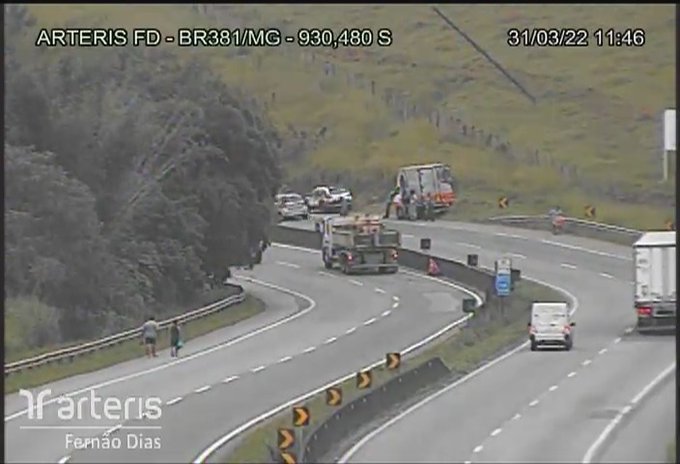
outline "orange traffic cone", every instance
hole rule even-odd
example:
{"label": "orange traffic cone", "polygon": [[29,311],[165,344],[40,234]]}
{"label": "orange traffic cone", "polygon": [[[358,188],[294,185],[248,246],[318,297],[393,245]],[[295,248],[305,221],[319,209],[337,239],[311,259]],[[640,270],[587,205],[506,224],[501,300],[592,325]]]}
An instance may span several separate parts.
{"label": "orange traffic cone", "polygon": [[428,261],[428,265],[427,274],[431,276],[437,276],[441,275],[441,271],[440,270],[434,259],[430,257]]}

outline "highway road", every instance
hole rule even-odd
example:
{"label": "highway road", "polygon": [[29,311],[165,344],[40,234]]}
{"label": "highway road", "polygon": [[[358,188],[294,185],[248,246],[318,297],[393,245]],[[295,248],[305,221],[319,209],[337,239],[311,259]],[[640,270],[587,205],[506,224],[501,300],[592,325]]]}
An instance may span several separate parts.
{"label": "highway road", "polygon": [[[617,414],[631,404],[631,400],[662,371],[675,363],[675,339],[667,336],[640,336],[629,332],[635,322],[632,300],[632,261],[627,247],[586,239],[492,225],[474,225],[441,221],[434,223],[392,223],[402,231],[405,247],[417,249],[421,237],[431,237],[433,255],[463,260],[468,253],[478,253],[480,266],[492,267],[495,258],[508,253],[525,276],[537,278],[566,290],[577,299],[575,346],[571,352],[551,351],[531,352],[526,347],[496,363],[470,379],[427,398],[362,438],[344,457],[351,462],[580,462],[590,447]],[[650,428],[644,435],[650,440],[635,454],[639,462],[653,462],[675,435],[667,415],[675,412],[669,391],[675,391],[675,371],[659,393],[652,390],[650,399],[639,403],[622,423],[626,424],[613,445],[642,425]],[[605,458],[620,456],[636,442],[630,440],[623,449],[605,445]],[[670,412],[656,420],[655,411],[665,408]]]}
{"label": "highway road", "polygon": [[[449,285],[411,273],[347,278],[341,274],[324,272],[319,255],[288,248],[273,247],[265,254],[264,263],[253,271],[241,271],[238,278],[251,292],[265,300],[270,309],[256,317],[188,343],[181,359],[171,360],[165,351],[156,359],[138,359],[93,373],[49,384],[53,392],[40,420],[25,413],[26,399],[14,394],[5,398],[5,462],[188,462],[215,439],[257,415],[296,396],[381,358],[386,352],[401,350],[460,318],[463,293]],[[94,419],[85,411],[83,420],[65,420],[63,406],[54,402],[56,396],[75,392],[73,399],[88,397],[92,388],[98,398],[128,399],[158,397],[162,402],[162,416],[137,419],[136,409],[130,412],[131,420]],[[86,449],[74,449],[79,445],[88,445]],[[75,438],[90,439],[79,443]]]}

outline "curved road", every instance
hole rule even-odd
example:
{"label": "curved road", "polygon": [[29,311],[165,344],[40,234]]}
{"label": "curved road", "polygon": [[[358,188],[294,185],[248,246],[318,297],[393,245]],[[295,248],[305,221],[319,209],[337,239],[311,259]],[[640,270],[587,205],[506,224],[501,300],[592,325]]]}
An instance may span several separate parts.
{"label": "curved road", "polygon": [[[449,285],[408,272],[401,272],[397,275],[345,277],[340,274],[324,272],[318,254],[274,246],[265,256],[264,263],[252,272],[242,271],[239,277],[250,290],[270,305],[268,310],[252,319],[188,343],[180,359],[172,362],[165,351],[156,360],[138,359],[93,373],[50,384],[52,398],[75,391],[74,399],[90,398],[92,387],[98,398],[132,399],[131,420],[94,420],[86,409],[83,420],[63,420],[63,404],[47,403],[42,420],[28,418],[25,412],[26,400],[15,394],[5,398],[5,462],[188,462],[215,439],[265,411],[323,383],[351,372],[382,357],[386,352],[401,350],[462,317],[461,306],[462,293]],[[138,403],[150,397],[159,397],[163,403],[161,419],[145,418],[136,421]],[[85,442],[76,441],[94,437],[91,444],[121,446],[115,449],[74,449]]]}
{"label": "curved road", "polygon": [[[524,348],[463,383],[422,401],[364,437],[345,457],[354,462],[580,462],[592,444],[617,414],[660,373],[675,364],[675,338],[666,336],[640,336],[629,332],[635,322],[632,300],[632,264],[629,248],[592,240],[498,226],[446,222],[428,223],[395,223],[403,234],[405,247],[417,249],[421,237],[431,237],[433,255],[464,260],[467,253],[478,253],[480,266],[492,268],[494,259],[508,252],[523,274],[563,288],[578,298],[574,349],[570,352],[531,352]],[[648,427],[642,435],[650,441],[628,456],[639,461],[655,461],[675,434],[673,423],[675,407],[670,400],[675,389],[675,375],[647,400],[640,402],[622,423],[622,427],[599,452],[604,459],[617,460],[640,442],[629,437],[641,438],[638,427]],[[658,419],[654,412],[666,407],[667,413]]]}

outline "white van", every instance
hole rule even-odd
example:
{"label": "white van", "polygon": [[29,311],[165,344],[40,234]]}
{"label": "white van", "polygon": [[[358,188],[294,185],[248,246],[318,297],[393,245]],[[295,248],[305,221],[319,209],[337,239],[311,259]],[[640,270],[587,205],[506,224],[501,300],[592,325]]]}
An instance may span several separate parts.
{"label": "white van", "polygon": [[569,351],[573,347],[574,329],[575,323],[571,321],[568,304],[562,302],[538,302],[532,304],[531,313],[531,320],[528,325],[529,327],[529,337],[531,344],[531,351],[535,351],[542,346],[560,346]]}

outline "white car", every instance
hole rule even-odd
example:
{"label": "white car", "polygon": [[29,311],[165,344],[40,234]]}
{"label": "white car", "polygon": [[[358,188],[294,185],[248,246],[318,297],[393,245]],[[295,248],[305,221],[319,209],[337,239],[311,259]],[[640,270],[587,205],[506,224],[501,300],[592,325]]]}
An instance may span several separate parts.
{"label": "white car", "polygon": [[531,345],[531,351],[536,351],[539,347],[550,346],[555,346],[562,347],[567,351],[572,349],[574,341],[574,328],[575,324],[571,319],[568,306],[565,302],[538,302],[532,304],[531,313],[531,320],[528,325],[529,327],[529,337]]}
{"label": "white car", "polygon": [[277,209],[279,217],[283,220],[290,219],[307,219],[309,216],[309,211],[307,206],[301,195],[294,193],[278,194],[275,199]]}
{"label": "white car", "polygon": [[340,212],[343,198],[347,201],[350,210],[351,209],[352,197],[352,193],[347,189],[339,187],[327,186],[316,186],[313,190],[306,198],[306,202],[311,212],[326,213],[336,213]]}

